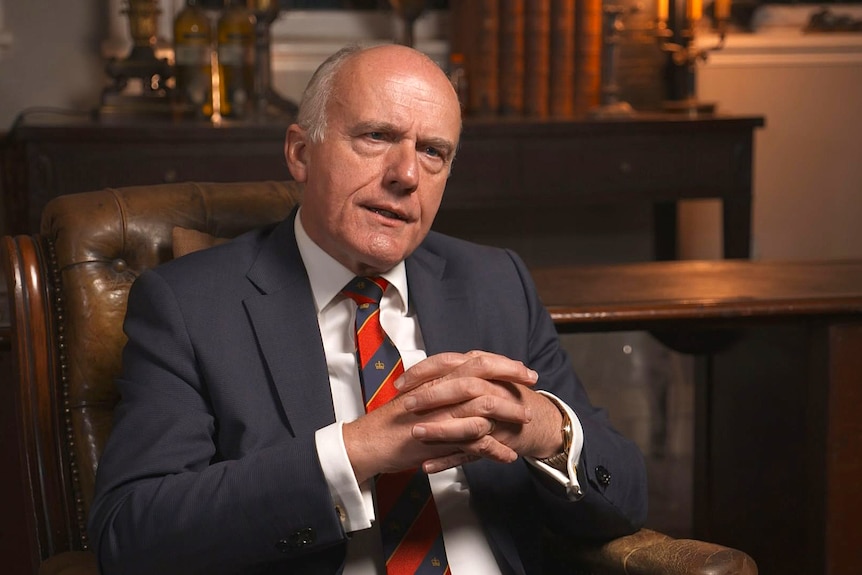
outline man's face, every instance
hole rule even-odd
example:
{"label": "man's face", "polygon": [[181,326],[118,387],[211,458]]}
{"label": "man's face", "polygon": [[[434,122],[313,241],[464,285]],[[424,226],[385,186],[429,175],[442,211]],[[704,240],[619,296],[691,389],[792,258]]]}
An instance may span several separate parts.
{"label": "man's face", "polygon": [[369,275],[386,271],[408,256],[427,235],[440,204],[459,136],[461,119],[458,101],[445,75],[433,63],[402,47],[389,46],[366,51],[345,63],[335,78],[334,91],[327,108],[327,125],[323,142],[311,143],[300,128],[291,126],[286,145],[286,157],[294,178],[306,183],[302,204],[302,223],[309,236],[329,254],[356,274]]}

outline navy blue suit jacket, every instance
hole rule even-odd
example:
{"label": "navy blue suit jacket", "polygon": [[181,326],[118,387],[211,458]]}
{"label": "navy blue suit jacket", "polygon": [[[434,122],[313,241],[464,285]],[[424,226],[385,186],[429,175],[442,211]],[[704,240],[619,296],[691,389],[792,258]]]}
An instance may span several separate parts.
{"label": "navy blue suit jacket", "polygon": [[[130,291],[125,327],[127,338],[113,432],[100,462],[89,530],[105,573],[339,573],[342,567],[346,538],[321,470],[314,442],[314,431],[335,421],[326,366],[310,285],[295,242],[293,215],[279,225],[250,233],[224,245],[189,255],[142,274]],[[646,514],[646,482],[642,458],[636,446],[613,431],[603,412],[592,407],[559,343],[552,323],[521,260],[509,251],[475,245],[432,232],[406,262],[411,306],[415,306],[428,355],[446,351],[486,350],[521,360],[539,373],[538,387],[554,393],[574,408],[584,428],[585,442],[580,469],[585,498],[570,502],[522,459],[507,465],[482,460],[465,466],[473,503],[504,573],[542,573],[539,538],[544,526],[576,538],[608,538],[635,531]],[[612,480],[606,486],[594,476],[599,465],[610,471]]]}

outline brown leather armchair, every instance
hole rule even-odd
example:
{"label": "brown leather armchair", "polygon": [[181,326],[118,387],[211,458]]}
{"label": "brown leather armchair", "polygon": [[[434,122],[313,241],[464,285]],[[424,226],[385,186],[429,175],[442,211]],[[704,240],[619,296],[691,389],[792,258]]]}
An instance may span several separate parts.
{"label": "brown leather armchair", "polygon": [[[110,428],[117,395],[112,381],[119,371],[123,339],[122,324],[129,287],[141,271],[173,258],[176,228],[196,230],[218,237],[232,237],[252,228],[283,219],[297,202],[301,191],[295,183],[264,182],[237,184],[173,184],[135,187],[61,196],[51,201],[43,213],[41,234],[3,238],[0,255],[9,290],[14,377],[3,385],[0,400],[12,402],[16,413],[17,446],[20,451],[26,515],[19,523],[32,549],[32,571],[44,574],[96,574],[97,570],[86,532],[86,520],[93,494],[95,473]],[[648,574],[755,574],[758,570],[750,557],[740,551],[695,540],[677,540],[647,529],[598,547],[564,543],[555,545],[565,572]]]}

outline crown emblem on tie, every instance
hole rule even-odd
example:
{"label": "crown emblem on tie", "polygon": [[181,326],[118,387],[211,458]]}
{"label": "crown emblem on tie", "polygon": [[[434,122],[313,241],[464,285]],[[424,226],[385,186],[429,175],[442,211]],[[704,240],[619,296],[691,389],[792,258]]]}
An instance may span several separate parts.
{"label": "crown emblem on tie", "polygon": [[440,561],[437,557],[433,557],[431,561],[431,565],[435,567],[439,567],[441,566],[441,562]]}
{"label": "crown emblem on tie", "polygon": [[364,281],[358,281],[356,284],[357,288],[360,289],[364,289],[366,285]]}
{"label": "crown emblem on tie", "polygon": [[358,308],[363,310],[369,308],[371,304],[367,303],[363,303],[358,306]]}
{"label": "crown emblem on tie", "polygon": [[382,361],[378,360],[375,364],[375,369],[379,370],[383,370],[385,369],[385,365]]}

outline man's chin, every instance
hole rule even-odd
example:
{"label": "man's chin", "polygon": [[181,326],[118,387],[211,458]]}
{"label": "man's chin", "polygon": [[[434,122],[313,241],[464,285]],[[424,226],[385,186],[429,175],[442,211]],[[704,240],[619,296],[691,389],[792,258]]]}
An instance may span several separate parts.
{"label": "man's chin", "polygon": [[406,258],[412,250],[398,249],[400,250],[393,250],[375,251],[371,250],[362,252],[357,254],[357,268],[364,271],[359,275],[378,275],[390,270]]}

